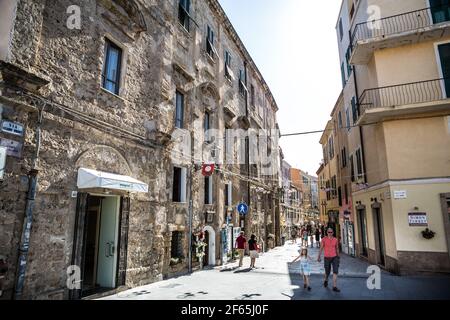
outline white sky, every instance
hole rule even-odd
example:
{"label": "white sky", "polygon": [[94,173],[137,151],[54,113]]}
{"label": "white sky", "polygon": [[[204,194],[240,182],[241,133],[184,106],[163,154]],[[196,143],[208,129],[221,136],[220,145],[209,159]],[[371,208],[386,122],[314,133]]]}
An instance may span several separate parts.
{"label": "white sky", "polygon": [[[320,130],[324,129],[336,101],[342,88],[337,41],[335,27],[340,8],[341,0],[310,1],[300,0],[219,0],[226,13],[269,86],[280,108],[277,117],[282,134]],[[280,142],[287,162],[293,166],[314,175],[322,158],[322,151],[319,141],[321,133],[303,136],[283,137]]]}

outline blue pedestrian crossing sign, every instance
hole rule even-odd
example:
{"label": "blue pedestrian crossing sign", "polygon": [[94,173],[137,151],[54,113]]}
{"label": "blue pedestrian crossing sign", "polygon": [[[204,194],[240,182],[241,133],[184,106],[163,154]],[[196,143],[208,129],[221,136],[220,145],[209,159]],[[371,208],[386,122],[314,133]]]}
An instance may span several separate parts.
{"label": "blue pedestrian crossing sign", "polygon": [[248,212],[248,205],[244,203],[240,203],[239,205],[238,203],[237,210],[240,215],[246,215]]}

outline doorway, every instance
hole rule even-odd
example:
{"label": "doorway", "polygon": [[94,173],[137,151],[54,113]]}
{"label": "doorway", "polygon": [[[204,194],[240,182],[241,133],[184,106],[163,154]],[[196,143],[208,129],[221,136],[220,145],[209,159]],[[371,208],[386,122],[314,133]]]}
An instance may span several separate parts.
{"label": "doorway", "polygon": [[85,221],[83,228],[83,239],[81,245],[83,249],[81,260],[82,291],[81,295],[86,296],[116,287],[116,277],[117,269],[119,225],[120,197],[112,197],[93,196],[89,195],[87,199]]}
{"label": "doorway", "polygon": [[381,207],[377,206],[373,208],[373,212],[374,224],[375,232],[376,250],[376,254],[377,264],[382,265],[380,266],[385,266],[385,245],[383,231],[383,224],[381,212]]}
{"label": "doorway", "polygon": [[444,43],[446,44],[441,44],[437,46],[438,53],[439,55],[441,71],[442,71],[443,83],[445,90],[444,97],[449,98],[450,96],[450,43]]}
{"label": "doorway", "polygon": [[205,236],[204,242],[206,245],[204,248],[203,265],[203,267],[205,267],[209,265],[209,251],[210,239],[209,232],[205,230],[204,232],[204,236]]}
{"label": "doorway", "polygon": [[365,209],[359,209],[357,210],[358,214],[358,218],[360,233],[360,243],[361,247],[360,251],[360,255],[366,258],[368,257],[368,247],[367,226],[366,213]]}

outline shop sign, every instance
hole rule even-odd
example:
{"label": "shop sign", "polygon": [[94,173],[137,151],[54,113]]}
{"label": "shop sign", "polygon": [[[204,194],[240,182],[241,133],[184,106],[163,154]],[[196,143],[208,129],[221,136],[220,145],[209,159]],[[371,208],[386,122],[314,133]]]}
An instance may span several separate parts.
{"label": "shop sign", "polygon": [[426,213],[420,212],[414,212],[408,214],[409,226],[428,226],[427,215]]}
{"label": "shop sign", "polygon": [[24,128],[21,124],[8,121],[5,120],[1,122],[1,130],[4,132],[15,135],[22,136],[23,136],[24,132]]}
{"label": "shop sign", "polygon": [[22,148],[23,144],[21,142],[13,141],[15,140],[4,139],[0,139],[0,146],[6,147],[7,149],[7,155],[15,157],[20,158],[22,153]]}

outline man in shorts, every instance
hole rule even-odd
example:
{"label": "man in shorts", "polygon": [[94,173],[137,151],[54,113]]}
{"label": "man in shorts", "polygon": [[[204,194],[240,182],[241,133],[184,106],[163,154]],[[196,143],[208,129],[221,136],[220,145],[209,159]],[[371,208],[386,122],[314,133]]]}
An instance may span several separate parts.
{"label": "man in shorts", "polygon": [[244,232],[242,231],[241,230],[240,235],[236,240],[235,247],[237,250],[239,254],[239,267],[242,267],[243,261],[244,256],[247,243],[247,241],[244,235]]}
{"label": "man in shorts", "polygon": [[327,236],[322,239],[319,253],[317,261],[320,262],[321,260],[321,255],[324,250],[324,262],[325,272],[324,287],[328,287],[328,280],[331,270],[331,265],[333,268],[333,291],[340,292],[340,289],[337,288],[337,281],[340,257],[339,256],[339,244],[337,239],[333,235],[333,229],[329,228],[327,230]]}

